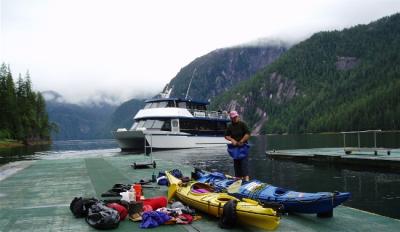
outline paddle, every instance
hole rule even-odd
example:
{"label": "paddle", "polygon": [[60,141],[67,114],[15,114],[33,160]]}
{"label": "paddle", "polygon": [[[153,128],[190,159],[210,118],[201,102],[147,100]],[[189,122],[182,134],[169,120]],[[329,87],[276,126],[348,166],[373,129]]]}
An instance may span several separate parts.
{"label": "paddle", "polygon": [[240,179],[238,180],[233,183],[228,187],[227,188],[227,192],[230,194],[237,193],[239,190],[242,184],[242,180]]}

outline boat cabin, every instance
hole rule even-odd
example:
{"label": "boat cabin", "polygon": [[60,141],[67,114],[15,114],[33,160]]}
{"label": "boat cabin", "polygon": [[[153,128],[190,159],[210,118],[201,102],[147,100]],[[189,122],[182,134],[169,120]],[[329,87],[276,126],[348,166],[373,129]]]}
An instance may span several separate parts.
{"label": "boat cabin", "polygon": [[165,108],[185,109],[190,112],[189,117],[185,116],[180,116],[178,112],[175,116],[167,115],[163,116],[162,111],[157,111],[159,115],[153,115],[136,119],[130,130],[144,130],[155,131],[178,132],[188,133],[194,135],[211,135],[222,136],[226,128],[228,120],[228,116],[227,112],[207,111],[208,102],[203,102],[187,100],[176,98],[168,98],[164,99],[154,99],[146,101],[145,110]]}

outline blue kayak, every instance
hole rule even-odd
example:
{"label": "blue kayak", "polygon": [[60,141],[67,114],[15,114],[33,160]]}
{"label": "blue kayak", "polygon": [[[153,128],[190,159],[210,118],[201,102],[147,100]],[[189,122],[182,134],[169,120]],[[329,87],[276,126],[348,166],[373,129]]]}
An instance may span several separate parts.
{"label": "blue kayak", "polygon": [[[231,194],[239,198],[249,198],[264,203],[277,203],[283,205],[285,212],[316,214],[321,217],[331,217],[333,214],[333,208],[341,204],[350,198],[351,193],[347,192],[318,192],[314,193],[298,192],[278,187],[256,180],[252,180],[248,182],[243,182],[238,191]],[[222,191],[226,191],[233,182],[237,181],[234,178],[225,176],[223,173],[215,172],[207,172],[202,170],[196,169],[193,175],[196,181],[210,184],[217,190]]]}

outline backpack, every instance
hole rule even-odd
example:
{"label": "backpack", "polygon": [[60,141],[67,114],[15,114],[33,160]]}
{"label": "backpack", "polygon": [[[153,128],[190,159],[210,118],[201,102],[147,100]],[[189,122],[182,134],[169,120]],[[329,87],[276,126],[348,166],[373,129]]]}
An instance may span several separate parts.
{"label": "backpack", "polygon": [[112,229],[117,228],[119,224],[120,218],[118,211],[115,210],[111,208],[107,207],[102,203],[98,202],[98,203],[94,204],[89,208],[88,213],[86,218],[86,222],[91,226],[97,229]]}
{"label": "backpack", "polygon": [[237,219],[237,215],[236,211],[237,201],[233,199],[231,200],[229,200],[223,207],[223,213],[219,220],[219,224],[218,224],[220,228],[229,229],[235,226]]}
{"label": "backpack", "polygon": [[95,198],[89,198],[75,197],[70,204],[70,209],[73,214],[76,218],[81,218],[87,216],[88,212],[88,209],[94,204],[100,201]]}

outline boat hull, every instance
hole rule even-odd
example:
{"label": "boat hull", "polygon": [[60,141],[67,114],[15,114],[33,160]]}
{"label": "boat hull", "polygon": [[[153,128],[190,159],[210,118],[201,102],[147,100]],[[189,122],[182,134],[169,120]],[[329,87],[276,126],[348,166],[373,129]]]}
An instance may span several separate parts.
{"label": "boat hull", "polygon": [[145,146],[145,136],[143,132],[141,131],[113,131],[112,133],[122,151],[143,151],[143,150]]}
{"label": "boat hull", "polygon": [[223,212],[223,207],[229,200],[237,200],[236,212],[239,223],[245,224],[268,230],[274,230],[279,226],[280,218],[277,214],[277,212],[271,208],[267,208],[263,207],[256,202],[251,200],[240,200],[225,193],[217,193],[213,192],[201,193],[196,193],[191,190],[193,190],[204,184],[196,182],[191,182],[185,186],[180,184],[171,174],[167,172],[167,176],[170,183],[168,196],[171,197],[171,190],[177,198],[186,204],[208,214],[218,217],[222,216]]}
{"label": "boat hull", "polygon": [[155,150],[168,149],[177,149],[200,148],[208,147],[225,146],[228,142],[221,136],[198,136],[192,135],[185,133],[159,132],[147,131],[114,131],[113,134],[119,145],[122,151],[127,151],[134,150],[142,151],[146,146]]}
{"label": "boat hull", "polygon": [[220,146],[226,146],[227,142],[224,137],[210,136],[198,136],[190,135],[185,133],[179,134],[167,133],[169,134],[146,134],[146,139],[148,143],[152,148],[157,149],[175,149],[198,148],[211,147]]}

